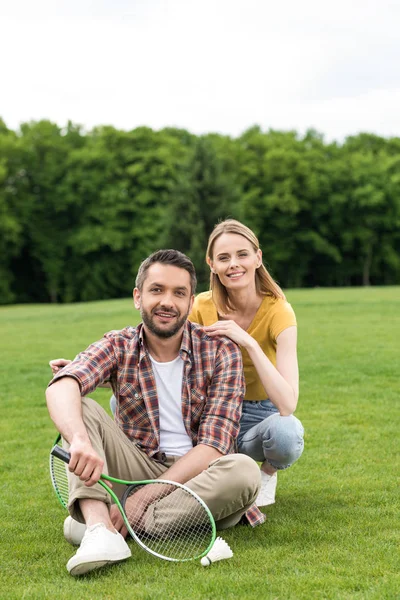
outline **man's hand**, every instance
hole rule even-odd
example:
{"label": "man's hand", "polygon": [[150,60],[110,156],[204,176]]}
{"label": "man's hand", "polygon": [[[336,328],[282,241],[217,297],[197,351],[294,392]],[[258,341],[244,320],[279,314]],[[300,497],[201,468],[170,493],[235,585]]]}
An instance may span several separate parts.
{"label": "man's hand", "polygon": [[[129,522],[133,530],[139,530],[144,528],[144,518],[148,507],[159,499],[165,497],[172,489],[168,484],[164,485],[160,484],[146,484],[131,495],[125,502],[125,512]],[[125,538],[128,532],[120,512],[114,504],[110,511],[110,515],[114,528],[119,531]]]}
{"label": "man's hand", "polygon": [[83,481],[87,487],[90,487],[99,481],[104,465],[104,461],[94,450],[88,439],[86,441],[74,436],[71,442],[69,450],[71,457],[68,467],[70,472],[73,473]]}
{"label": "man's hand", "polygon": [[128,532],[121,514],[119,510],[116,505],[112,505],[110,509],[110,518],[112,523],[114,527],[124,538],[127,536]]}
{"label": "man's hand", "polygon": [[[127,499],[125,505],[125,512],[132,529],[137,530],[141,528],[143,518],[147,508],[149,506],[150,502],[142,500],[139,497],[140,491]],[[126,537],[128,533],[125,523],[121,514],[116,505],[112,505],[110,511],[110,515],[111,521],[115,529],[124,537]]]}

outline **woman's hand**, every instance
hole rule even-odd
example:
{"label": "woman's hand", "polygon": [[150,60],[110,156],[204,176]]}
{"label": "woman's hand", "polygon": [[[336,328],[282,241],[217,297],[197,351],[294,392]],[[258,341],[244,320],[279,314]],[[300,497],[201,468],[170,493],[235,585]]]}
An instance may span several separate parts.
{"label": "woman's hand", "polygon": [[[53,376],[54,376],[64,367],[72,362],[72,360],[65,359],[63,358],[58,358],[60,359],[55,359],[50,361],[49,364],[52,370],[52,372]],[[106,381],[97,387],[106,388],[111,388],[111,385],[109,381]]]}
{"label": "woman's hand", "polygon": [[49,364],[52,370],[53,375],[54,375],[60,370],[64,367],[72,362],[72,361],[67,359],[61,358],[58,359],[50,360]]}
{"label": "woman's hand", "polygon": [[225,335],[238,344],[243,347],[246,348],[254,344],[254,339],[233,320],[220,320],[212,325],[203,327],[205,332],[212,337],[220,335]]}

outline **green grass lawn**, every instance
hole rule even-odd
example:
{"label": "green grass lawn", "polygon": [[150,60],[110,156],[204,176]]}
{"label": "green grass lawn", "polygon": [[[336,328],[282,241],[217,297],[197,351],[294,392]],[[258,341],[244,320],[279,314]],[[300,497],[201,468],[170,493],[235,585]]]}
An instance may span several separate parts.
{"label": "green grass lawn", "polygon": [[[197,562],[177,564],[160,561],[143,552],[131,541],[133,558],[123,563],[76,580],[67,574],[65,564],[75,550],[63,539],[62,524],[66,515],[53,494],[48,475],[48,454],[55,432],[45,407],[44,390],[50,377],[49,358],[72,357],[105,332],[138,322],[139,318],[129,299],[64,306],[32,305],[0,308],[1,359],[0,364],[1,398],[0,447],[1,502],[0,509],[0,598],[115,599],[180,599],[185,600],[238,599],[400,599],[399,507],[400,351],[400,288],[372,288],[368,289],[326,289],[289,291],[288,297],[296,311],[299,327],[299,358],[301,373],[301,393],[297,414],[306,428],[304,455],[295,466],[279,475],[276,505],[264,509],[268,517],[265,524],[253,530],[242,525],[223,533],[234,552],[234,557],[205,569]],[[109,392],[101,389],[93,395],[106,408]]]}

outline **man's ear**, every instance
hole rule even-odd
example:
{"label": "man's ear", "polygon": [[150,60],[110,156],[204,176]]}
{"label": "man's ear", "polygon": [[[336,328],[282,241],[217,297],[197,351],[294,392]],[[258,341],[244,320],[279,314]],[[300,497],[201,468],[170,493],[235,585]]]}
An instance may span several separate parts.
{"label": "man's ear", "polygon": [[191,313],[195,297],[192,293],[190,300],[189,309],[189,314]]}
{"label": "man's ear", "polygon": [[141,306],[141,297],[140,292],[138,288],[134,288],[133,293],[133,297],[134,305],[137,310],[140,310]]}

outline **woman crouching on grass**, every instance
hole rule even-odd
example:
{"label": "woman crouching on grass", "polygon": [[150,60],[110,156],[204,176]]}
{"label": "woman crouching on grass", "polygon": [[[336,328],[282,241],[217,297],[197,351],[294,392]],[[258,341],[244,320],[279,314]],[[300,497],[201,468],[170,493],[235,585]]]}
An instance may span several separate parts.
{"label": "woman crouching on grass", "polygon": [[297,331],[295,314],[278,284],[273,280],[262,262],[262,255],[257,237],[249,228],[236,220],[228,219],[216,225],[209,238],[206,259],[211,271],[210,278],[210,291],[197,295],[189,319],[202,325],[210,336],[225,335],[240,345],[242,351],[246,386],[246,392],[238,440],[238,450],[261,463],[262,486],[256,501],[259,507],[274,503],[277,478],[276,471],[289,468],[302,454],[304,445],[302,424],[293,414],[297,406],[299,385],[297,354]]}

